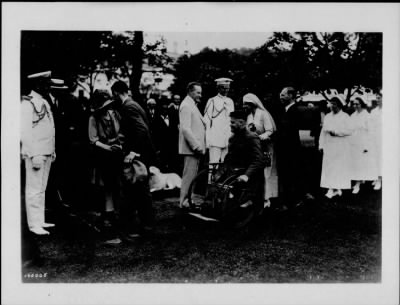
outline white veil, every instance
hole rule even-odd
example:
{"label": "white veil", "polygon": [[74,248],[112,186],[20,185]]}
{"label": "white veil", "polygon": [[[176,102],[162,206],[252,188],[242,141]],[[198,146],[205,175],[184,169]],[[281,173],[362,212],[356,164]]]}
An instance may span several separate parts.
{"label": "white veil", "polygon": [[277,130],[275,122],[273,118],[269,112],[263,105],[259,98],[254,94],[253,93],[249,93],[243,96],[243,103],[250,103],[257,106],[257,107],[266,113],[272,124],[273,128],[273,132],[275,132]]}

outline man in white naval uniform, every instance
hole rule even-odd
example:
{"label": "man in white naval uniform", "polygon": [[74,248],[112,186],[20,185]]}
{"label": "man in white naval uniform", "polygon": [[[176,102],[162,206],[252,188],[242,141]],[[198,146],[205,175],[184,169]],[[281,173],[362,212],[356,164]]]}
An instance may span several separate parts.
{"label": "man in white naval uniform", "polygon": [[32,84],[32,90],[30,94],[22,98],[21,107],[21,154],[25,164],[26,177],[25,194],[27,217],[29,230],[38,235],[46,235],[50,233],[44,229],[55,225],[45,222],[45,193],[51,164],[55,159],[55,133],[54,120],[48,100],[50,99],[49,94],[51,71],[29,75],[28,78]]}
{"label": "man in white naval uniform", "polygon": [[230,122],[230,114],[234,109],[234,103],[227,95],[229,91],[232,80],[228,78],[220,78],[215,80],[218,94],[208,100],[205,108],[204,117],[206,125],[206,145],[209,150],[209,163],[218,163],[223,162],[228,150],[228,142],[231,135]]}

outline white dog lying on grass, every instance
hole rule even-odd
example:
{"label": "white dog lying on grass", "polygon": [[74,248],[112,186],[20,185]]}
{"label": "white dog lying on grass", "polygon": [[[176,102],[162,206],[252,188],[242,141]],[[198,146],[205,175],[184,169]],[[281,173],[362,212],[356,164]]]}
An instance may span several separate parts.
{"label": "white dog lying on grass", "polygon": [[150,187],[150,192],[152,192],[160,190],[170,190],[176,188],[181,188],[181,179],[177,174],[173,173],[161,173],[159,169],[156,167],[151,166],[149,169],[150,175],[150,179],[149,183]]}

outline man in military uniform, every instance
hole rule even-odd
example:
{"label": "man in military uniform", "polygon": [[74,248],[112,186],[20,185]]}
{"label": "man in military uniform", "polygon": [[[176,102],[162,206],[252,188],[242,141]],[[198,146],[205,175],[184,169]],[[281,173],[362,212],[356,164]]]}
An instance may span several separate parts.
{"label": "man in military uniform", "polygon": [[51,71],[29,75],[28,79],[31,83],[32,90],[29,95],[22,98],[21,107],[21,154],[25,164],[26,177],[25,186],[25,195],[27,218],[29,230],[38,235],[46,235],[50,233],[46,229],[55,225],[45,222],[45,193],[51,164],[55,159],[55,133],[54,120],[50,104],[50,95],[49,97]]}
{"label": "man in military uniform", "polygon": [[228,78],[220,78],[215,80],[217,87],[218,94],[208,100],[205,108],[204,117],[206,124],[206,145],[209,150],[209,163],[216,163],[223,162],[228,150],[228,142],[231,135],[229,114],[234,110],[234,103],[227,95],[229,91],[232,80]]}

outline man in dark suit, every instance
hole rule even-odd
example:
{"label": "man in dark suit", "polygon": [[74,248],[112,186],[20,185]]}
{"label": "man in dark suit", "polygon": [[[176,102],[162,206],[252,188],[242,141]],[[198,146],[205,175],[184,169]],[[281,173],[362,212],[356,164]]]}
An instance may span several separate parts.
{"label": "man in dark suit", "polygon": [[178,155],[178,134],[175,134],[176,130],[175,131],[176,126],[173,126],[171,120],[168,109],[168,101],[161,99],[153,117],[152,126],[152,135],[153,139],[158,155],[160,162],[160,168],[162,172],[176,172],[175,166]]}
{"label": "man in dark suit", "polygon": [[280,183],[279,188],[279,193],[285,208],[290,207],[288,208],[294,207],[301,202],[303,193],[301,181],[306,178],[301,176],[301,166],[302,158],[300,157],[301,151],[301,145],[299,133],[298,116],[298,112],[295,99],[296,95],[295,89],[291,87],[285,87],[280,94],[280,99],[283,107],[279,116],[277,130],[278,130],[277,147],[277,156],[279,179]]}
{"label": "man in dark suit", "polygon": [[170,123],[170,127],[172,134],[171,142],[173,145],[172,150],[173,148],[173,159],[171,163],[171,170],[177,174],[182,175],[183,167],[183,162],[182,158],[179,154],[178,148],[179,138],[179,107],[181,103],[181,97],[178,95],[174,95],[172,103],[169,104],[168,109],[168,114]]}
{"label": "man in dark suit", "polygon": [[[142,107],[129,96],[127,84],[122,81],[116,81],[111,88],[114,97],[119,103],[117,109],[121,117],[121,124],[120,131],[123,139],[124,163],[131,163],[134,159],[138,159],[144,163],[147,168],[157,164],[157,159],[156,154],[149,130],[149,122],[145,112]],[[124,204],[122,208],[126,211],[120,214],[126,219],[123,219],[124,227],[128,232],[128,236],[134,237],[138,234],[137,230],[144,232],[150,230],[153,223],[153,217],[152,200],[148,180],[137,182],[133,185],[123,185]],[[133,228],[130,224],[134,221],[136,210],[139,218],[139,228]]]}
{"label": "man in dark suit", "polygon": [[157,140],[156,136],[157,136],[155,131],[157,123],[157,119],[158,113],[156,109],[157,107],[157,103],[155,99],[153,98],[149,98],[146,102],[146,107],[144,108],[148,121],[148,126],[150,133],[151,138],[157,155],[158,153],[158,149]]}
{"label": "man in dark suit", "polygon": [[155,117],[156,112],[157,104],[156,100],[153,98],[151,98],[147,100],[146,105],[146,113],[149,120],[150,125],[151,125]]}
{"label": "man in dark suit", "polygon": [[168,109],[169,115],[171,122],[171,126],[175,127],[178,135],[179,129],[179,108],[181,101],[181,97],[178,95],[174,95],[173,98],[172,103],[169,104]]}

